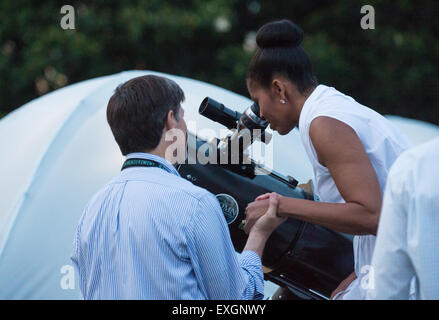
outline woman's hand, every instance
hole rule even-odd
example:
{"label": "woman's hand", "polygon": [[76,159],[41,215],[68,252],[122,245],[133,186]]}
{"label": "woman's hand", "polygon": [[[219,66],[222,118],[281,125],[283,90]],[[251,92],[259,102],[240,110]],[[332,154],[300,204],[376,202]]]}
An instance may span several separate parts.
{"label": "woman's hand", "polygon": [[276,198],[280,196],[276,193],[267,193],[257,197],[254,202],[249,203],[245,210],[246,216],[246,222],[244,227],[244,231],[248,234],[257,220],[264,215],[267,211],[269,207],[269,199],[271,194],[276,195]]}
{"label": "woman's hand", "polygon": [[258,201],[268,201],[268,208],[264,214],[254,223],[252,230],[264,234],[268,236],[281,224],[288,218],[281,217],[277,216],[277,212],[279,199],[280,196],[276,193],[272,193],[267,196],[263,197],[263,199]]}

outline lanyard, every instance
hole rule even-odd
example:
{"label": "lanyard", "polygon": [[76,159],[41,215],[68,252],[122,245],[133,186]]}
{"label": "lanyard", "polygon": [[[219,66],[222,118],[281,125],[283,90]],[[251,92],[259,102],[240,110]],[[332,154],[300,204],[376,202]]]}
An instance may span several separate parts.
{"label": "lanyard", "polygon": [[153,160],[138,158],[130,158],[125,161],[121,169],[122,170],[123,170],[130,167],[157,167],[162,169],[166,171],[168,171],[165,167],[164,165]]}

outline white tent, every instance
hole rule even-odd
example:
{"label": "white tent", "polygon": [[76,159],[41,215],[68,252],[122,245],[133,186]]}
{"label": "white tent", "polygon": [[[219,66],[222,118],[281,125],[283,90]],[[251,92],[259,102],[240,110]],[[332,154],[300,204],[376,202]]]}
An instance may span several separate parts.
{"label": "white tent", "polygon": [[[146,71],[129,71],[82,82],[60,89],[30,102],[0,120],[0,148],[2,152],[0,163],[0,299],[74,299],[78,297],[77,284],[73,290],[65,281],[73,265],[70,259],[74,231],[84,206],[94,193],[120,171],[123,159],[108,127],[105,113],[108,100],[117,86],[131,78],[152,73],[166,76],[177,82],[185,92],[186,100],[183,105],[186,120],[196,120],[197,130],[210,127],[218,132],[222,126],[199,115],[198,106],[204,97],[209,96],[240,112],[252,103],[249,99],[218,87],[191,79]],[[283,155],[274,157],[274,170],[286,175],[290,175],[302,182],[312,177],[312,169],[303,150],[297,131],[293,130],[290,134],[280,137],[276,132],[273,139],[274,153]],[[392,121],[398,125],[417,143],[439,136],[439,127],[396,117],[391,117]],[[272,284],[267,286],[266,295],[271,294],[276,287]]]}

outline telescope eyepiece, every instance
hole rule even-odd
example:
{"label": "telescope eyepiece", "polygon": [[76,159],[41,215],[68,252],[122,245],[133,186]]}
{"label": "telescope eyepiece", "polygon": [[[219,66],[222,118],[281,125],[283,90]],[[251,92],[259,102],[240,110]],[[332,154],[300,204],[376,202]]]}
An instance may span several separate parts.
{"label": "telescope eyepiece", "polygon": [[263,131],[268,127],[268,123],[265,119],[260,117],[260,108],[258,104],[254,103],[241,114],[226,107],[221,103],[207,96],[200,105],[199,110],[200,114],[212,120],[220,123],[229,129],[235,129],[238,127],[239,129],[246,128],[250,130],[256,129],[260,129]]}
{"label": "telescope eyepiece", "polygon": [[224,105],[209,97],[206,97],[200,105],[199,109],[199,113],[204,116],[212,120],[220,123],[229,129],[236,129],[238,120],[240,119],[241,115],[240,113],[232,110],[224,106]]}

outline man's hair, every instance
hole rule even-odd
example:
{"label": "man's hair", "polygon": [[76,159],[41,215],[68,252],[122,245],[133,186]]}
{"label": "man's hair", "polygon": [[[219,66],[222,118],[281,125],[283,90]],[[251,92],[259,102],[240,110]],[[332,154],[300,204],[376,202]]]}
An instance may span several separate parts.
{"label": "man's hair", "polygon": [[182,89],[173,81],[164,77],[152,75],[147,75],[134,78],[118,86],[109,101],[107,108],[107,121],[123,155],[126,155],[133,152],[143,152],[155,149],[158,145],[161,139],[166,118],[170,110],[173,110],[177,121],[179,121],[179,110],[181,103],[185,98]]}

